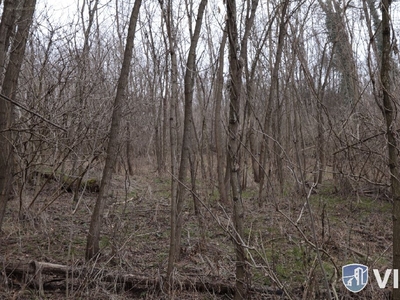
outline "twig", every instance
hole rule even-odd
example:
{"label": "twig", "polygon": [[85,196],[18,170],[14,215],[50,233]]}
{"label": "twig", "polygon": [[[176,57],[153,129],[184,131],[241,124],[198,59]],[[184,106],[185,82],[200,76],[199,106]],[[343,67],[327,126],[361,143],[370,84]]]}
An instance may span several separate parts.
{"label": "twig", "polygon": [[67,132],[67,130],[61,126],[56,124],[53,122],[44,117],[37,113],[33,111],[21,104],[2,94],[0,94],[0,98],[7,101],[24,110],[36,116],[47,123],[65,132]]}
{"label": "twig", "polygon": [[385,132],[381,132],[376,134],[375,134],[371,136],[367,137],[352,144],[346,146],[335,151],[332,155],[335,155],[341,152],[353,147],[357,145],[362,144],[367,141],[369,140],[385,134]]}
{"label": "twig", "polygon": [[[193,196],[197,198],[200,203],[210,214],[220,227],[223,230],[230,236],[235,243],[245,248],[246,252],[251,258],[254,264],[255,262],[249,250],[253,250],[261,257],[261,253],[254,247],[249,246],[243,241],[242,236],[238,235],[234,226],[232,225],[231,220],[226,213],[222,206],[221,207],[226,215],[228,220],[228,225],[227,223],[226,229],[219,219],[211,210],[193,190],[182,182],[174,175],[171,172],[167,171],[173,178],[187,190],[192,193]],[[288,299],[292,299],[289,293],[285,287],[280,281],[275,274],[269,272],[271,278],[279,287],[286,295]],[[233,230],[235,234],[229,231],[229,226]]]}

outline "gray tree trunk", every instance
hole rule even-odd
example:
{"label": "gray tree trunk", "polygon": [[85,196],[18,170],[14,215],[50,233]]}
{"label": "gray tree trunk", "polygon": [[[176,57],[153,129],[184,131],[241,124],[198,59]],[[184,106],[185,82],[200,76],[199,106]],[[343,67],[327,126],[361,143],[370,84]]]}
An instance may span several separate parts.
{"label": "gray tree trunk", "polygon": [[245,299],[247,294],[245,285],[246,277],[246,260],[245,249],[241,242],[244,235],[243,225],[244,213],[241,195],[239,165],[240,167],[239,154],[240,145],[239,128],[240,94],[242,83],[241,75],[243,67],[243,61],[240,61],[236,13],[236,4],[235,0],[226,0],[227,14],[227,27],[229,46],[229,73],[230,77],[229,88],[229,101],[230,99],[228,134],[229,134],[228,149],[229,164],[227,166],[230,171],[230,179],[233,203],[233,217],[235,230],[234,234],[234,238],[236,258],[236,276],[235,299]]}
{"label": "gray tree trunk", "polygon": [[160,5],[163,12],[163,20],[165,20],[168,39],[165,43],[167,48],[168,48],[171,59],[171,91],[166,93],[170,101],[169,110],[169,136],[170,144],[171,182],[171,213],[170,226],[171,230],[170,241],[169,256],[167,272],[172,272],[175,260],[175,251],[176,245],[175,234],[177,214],[177,204],[176,200],[177,190],[177,182],[176,178],[177,168],[177,143],[178,145],[177,137],[178,123],[176,111],[176,107],[178,102],[178,66],[176,54],[176,37],[174,33],[175,31],[173,22],[172,7],[171,1],[169,1],[165,7],[163,1],[159,0]]}
{"label": "gray tree trunk", "polygon": [[[381,73],[380,71],[383,97],[383,114],[386,121],[386,130],[388,153],[388,164],[390,172],[391,189],[393,200],[393,269],[400,269],[400,241],[399,237],[400,233],[400,177],[397,145],[396,138],[396,121],[395,117],[396,111],[391,94],[391,84],[390,73],[391,65],[390,61],[391,41],[391,29],[389,12],[391,1],[389,0],[384,0],[381,2],[382,22],[382,42]],[[400,289],[394,288],[392,298],[394,300],[400,300]]]}
{"label": "gray tree trunk", "polygon": [[99,241],[101,224],[106,200],[106,194],[110,188],[110,185],[114,168],[116,161],[118,149],[118,135],[120,127],[123,102],[126,96],[126,89],[128,81],[133,50],[134,39],[137,21],[142,0],[135,0],[134,6],[131,14],[124,56],[118,83],[116,96],[114,102],[111,127],[110,132],[110,137],[107,150],[107,155],[99,192],[93,213],[92,214],[89,232],[87,237],[86,256],[86,260],[92,259],[99,251]]}
{"label": "gray tree trunk", "polygon": [[16,9],[20,1],[12,0],[5,0],[3,7],[3,11],[1,19],[0,28],[0,83],[3,78],[4,73],[6,68],[6,62],[7,50],[9,46],[11,36],[15,26],[16,13]]}
{"label": "gray tree trunk", "polygon": [[227,190],[225,182],[224,169],[226,158],[225,160],[224,150],[225,144],[222,133],[222,125],[221,112],[223,92],[223,78],[224,58],[225,48],[227,37],[227,33],[225,29],[222,39],[219,52],[218,67],[217,67],[215,87],[214,91],[215,105],[215,113],[214,117],[215,121],[215,142],[217,157],[217,169],[218,187],[220,199],[221,203],[228,204],[228,197]]}
{"label": "gray tree trunk", "polygon": [[172,203],[171,208],[171,232],[169,256],[167,272],[167,278],[173,279],[171,275],[173,271],[175,262],[179,259],[181,240],[183,206],[185,197],[186,189],[182,184],[186,182],[186,176],[188,171],[189,161],[189,157],[192,145],[193,125],[193,114],[192,109],[194,82],[196,62],[196,51],[199,38],[204,13],[207,2],[207,0],[202,0],[199,6],[194,32],[192,37],[186,65],[186,69],[184,81],[184,92],[185,96],[184,115],[184,128],[181,155],[181,159],[178,176],[178,182],[176,198],[171,198]]}
{"label": "gray tree trunk", "polygon": [[[18,21],[18,28],[14,38],[12,50],[10,54],[10,58],[7,67],[1,89],[2,94],[12,99],[15,99],[18,83],[18,79],[25,53],[26,44],[36,4],[36,0],[26,0],[22,8]],[[13,164],[13,152],[11,143],[12,137],[10,129],[13,118],[13,105],[0,98],[0,229],[1,229],[12,184]],[[9,23],[3,25],[3,19],[11,20],[3,17],[0,26],[0,32],[3,32],[2,26],[14,26]],[[16,12],[11,9],[3,12],[12,14]],[[4,41],[8,37],[0,37]],[[3,57],[3,64],[5,60]]]}
{"label": "gray tree trunk", "polygon": [[[279,32],[278,41],[275,60],[271,77],[271,86],[268,98],[266,113],[264,121],[264,132],[269,133],[269,129],[271,125],[272,104],[275,102],[278,108],[280,104],[279,95],[279,70],[284,47],[284,39],[286,32],[286,15],[289,4],[289,1],[285,1],[282,5],[281,16],[279,27]],[[267,147],[269,143],[268,137],[265,137],[260,149],[260,167],[259,204],[261,207],[264,193],[264,185],[266,173],[265,171],[268,149]],[[274,148],[276,152],[276,158],[278,166],[278,177],[280,184],[280,189],[283,193],[283,182],[282,158],[278,155],[282,151],[274,140]],[[275,124],[275,127],[280,126],[280,124]]]}

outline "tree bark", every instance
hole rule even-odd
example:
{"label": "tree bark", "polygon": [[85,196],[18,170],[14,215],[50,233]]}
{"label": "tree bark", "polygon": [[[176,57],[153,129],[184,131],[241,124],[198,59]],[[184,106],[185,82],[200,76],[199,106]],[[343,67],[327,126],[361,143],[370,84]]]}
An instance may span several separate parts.
{"label": "tree bark", "polygon": [[[400,233],[400,177],[398,157],[398,152],[396,138],[395,109],[391,93],[391,85],[390,72],[391,66],[390,62],[391,40],[390,42],[391,36],[390,17],[389,12],[391,1],[389,0],[384,0],[381,2],[382,22],[382,41],[381,74],[380,73],[382,87],[383,99],[383,113],[386,123],[386,130],[388,153],[388,164],[390,172],[391,189],[393,200],[393,269],[400,269],[400,241],[399,237]],[[400,300],[400,289],[394,288],[392,300]]]}
{"label": "tree bark", "polygon": [[345,103],[353,104],[358,100],[360,96],[358,78],[356,62],[353,53],[351,42],[348,35],[347,25],[344,18],[345,8],[342,8],[340,2],[331,0],[327,0],[326,2],[319,0],[320,5],[326,15],[326,25],[330,41],[333,45],[333,50],[337,58],[337,66],[342,75],[341,88],[341,92]]}
{"label": "tree bark", "polygon": [[[184,128],[181,152],[181,158],[178,177],[178,182],[176,198],[172,198],[173,205],[171,205],[171,232],[169,256],[167,272],[167,275],[170,280],[174,280],[171,275],[174,269],[175,262],[179,259],[181,240],[183,204],[185,197],[186,189],[181,183],[185,183],[189,164],[189,157],[192,145],[193,125],[193,115],[192,108],[196,58],[196,51],[199,38],[204,13],[207,2],[207,0],[202,0],[199,5],[195,28],[192,38],[187,60],[184,81],[184,92],[185,96],[184,115]],[[177,218],[174,222],[173,218]]]}
{"label": "tree bark", "polygon": [[6,68],[6,61],[7,51],[10,42],[10,38],[15,26],[16,13],[16,9],[19,1],[11,0],[5,0],[3,7],[3,11],[0,26],[0,83],[3,78],[3,75]]}
{"label": "tree bark", "polygon": [[[2,94],[12,99],[15,99],[18,85],[18,80],[25,52],[26,44],[36,4],[36,0],[25,0],[18,22],[18,28],[13,43],[12,49],[1,89]],[[12,137],[10,129],[13,117],[13,108],[12,104],[2,99],[0,101],[0,189],[0,229],[1,229],[12,184],[13,176],[13,149],[11,143]],[[8,10],[3,13],[7,13],[14,14],[13,10]],[[3,24],[3,17],[1,26],[11,26],[11,24]]]}
{"label": "tree bark", "polygon": [[86,256],[86,260],[92,259],[99,251],[99,242],[101,222],[106,200],[106,194],[109,190],[113,172],[116,161],[118,149],[118,135],[120,127],[123,101],[126,96],[126,90],[130,69],[130,63],[132,58],[135,30],[141,4],[141,0],[135,0],[134,6],[131,14],[124,56],[117,88],[116,96],[114,100],[114,104],[112,116],[112,121],[110,131],[110,137],[107,150],[107,155],[99,192],[93,213],[92,214],[89,232],[87,237]]}
{"label": "tree bark", "polygon": [[[285,21],[287,10],[289,5],[289,1],[285,1],[282,5],[281,16],[279,27],[279,32],[278,41],[275,60],[272,72],[271,79],[271,84],[270,91],[268,96],[268,100],[266,112],[264,122],[264,131],[268,134],[271,122],[270,118],[272,113],[273,104],[274,100],[278,108],[280,104],[279,97],[279,70],[283,52],[284,40],[286,33],[286,19]],[[268,174],[265,174],[265,168],[267,156],[268,137],[264,137],[264,140],[261,146],[260,155],[260,168],[259,201],[259,206],[262,206],[262,202],[265,177]],[[281,161],[282,160],[278,153],[282,151],[274,140],[274,146],[276,153],[276,157],[278,168],[282,168]],[[283,174],[279,175],[280,187],[281,192],[283,192],[282,179]],[[284,171],[282,170],[278,171],[278,175]]]}
{"label": "tree bark", "polygon": [[[251,68],[249,71],[248,48],[248,41],[251,29],[253,25],[256,11],[259,0],[254,0],[247,4],[245,30],[241,42],[240,56],[243,61],[246,81],[246,99],[245,103],[243,127],[242,131],[247,133],[242,135],[242,144],[248,146],[251,151],[243,151],[243,158],[250,154],[250,158],[253,171],[254,181],[259,184],[259,171],[256,156],[257,155],[256,134],[253,127],[254,125],[254,114],[252,113],[252,109],[254,94],[254,85],[255,87],[254,79],[255,71],[260,57],[261,47],[258,48],[251,64]],[[243,177],[242,184],[243,189],[245,189],[247,184],[247,167],[245,167],[247,159],[242,159]],[[267,34],[269,30],[268,28],[264,31]],[[263,44],[265,40],[261,40],[260,43]]]}
{"label": "tree bark", "polygon": [[223,77],[224,59],[225,47],[227,38],[227,34],[226,29],[223,34],[219,52],[218,67],[217,67],[215,87],[214,91],[215,105],[215,116],[214,114],[215,123],[214,127],[215,133],[215,142],[217,158],[217,167],[218,189],[221,203],[228,204],[228,197],[227,190],[225,182],[224,170],[225,162],[224,148],[226,143],[222,137],[222,121],[221,112],[223,92],[223,84],[224,80]]}
{"label": "tree bark", "polygon": [[167,49],[168,48],[171,60],[171,90],[169,96],[170,101],[169,110],[169,130],[171,174],[171,215],[170,224],[171,232],[170,239],[169,258],[168,262],[167,273],[173,271],[175,260],[175,253],[176,245],[175,234],[177,214],[177,204],[176,200],[177,190],[177,181],[176,177],[177,169],[177,145],[178,143],[177,138],[178,123],[176,111],[176,107],[178,102],[178,67],[176,53],[176,37],[174,33],[175,31],[173,22],[172,7],[171,1],[169,1],[165,7],[163,1],[159,0],[160,5],[164,21],[165,20],[168,39],[168,43],[165,41]]}
{"label": "tree bark", "polygon": [[238,40],[237,22],[236,15],[236,0],[226,0],[227,14],[227,27],[229,46],[229,73],[230,77],[229,86],[229,101],[230,99],[228,134],[229,134],[228,149],[229,164],[227,166],[230,171],[230,179],[233,204],[234,238],[236,258],[236,272],[235,299],[244,299],[247,297],[246,284],[246,260],[245,249],[242,243],[242,239],[244,235],[243,225],[244,213],[241,193],[239,168],[240,164],[239,157],[240,144],[239,129],[240,93],[242,86],[242,80],[241,75],[243,67],[243,62],[240,58],[240,52]]}

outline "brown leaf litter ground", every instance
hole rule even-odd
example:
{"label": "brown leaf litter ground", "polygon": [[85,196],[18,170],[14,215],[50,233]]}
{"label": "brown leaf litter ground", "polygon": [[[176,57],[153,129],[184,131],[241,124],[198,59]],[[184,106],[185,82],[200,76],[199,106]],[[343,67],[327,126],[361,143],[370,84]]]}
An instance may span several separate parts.
{"label": "brown leaf litter ground", "polygon": [[[147,290],[125,290],[120,285],[103,282],[97,277],[70,279],[70,284],[60,283],[59,288],[44,291],[44,296],[38,289],[18,280],[5,278],[4,269],[8,263],[38,261],[50,262],[78,268],[84,265],[84,254],[91,213],[97,194],[86,193],[82,195],[78,205],[72,202],[72,195],[66,192],[41,212],[44,207],[54,199],[55,183],[50,183],[42,192],[34,204],[19,217],[19,197],[10,200],[0,239],[1,277],[0,299],[233,299],[231,294],[218,294],[213,292],[178,289],[171,295],[151,285]],[[257,191],[256,186],[249,186],[243,193],[245,212],[245,242],[248,246],[248,270],[251,275],[247,283],[253,288],[252,299],[285,299],[283,288],[295,299],[323,299],[325,294],[323,278],[315,250],[309,213],[303,197],[288,190],[280,199],[269,199],[261,209],[256,200]],[[164,282],[168,258],[170,217],[170,178],[139,174],[128,179],[117,175],[113,181],[113,188],[105,214],[101,237],[101,256],[91,266],[123,274],[138,274]],[[330,286],[334,288],[340,299],[383,299],[387,293],[371,283],[360,294],[350,294],[341,283],[341,267],[348,263],[363,263],[372,268],[385,269],[391,266],[391,203],[379,197],[356,197],[352,195],[343,196],[333,192],[330,184],[325,184],[310,199],[318,245],[321,249],[323,264]],[[234,247],[228,232],[232,231],[231,208],[219,203],[215,185],[200,182],[198,192],[207,207],[202,207],[203,228],[199,229],[199,218],[193,213],[193,198],[188,193],[186,202],[182,240],[181,260],[177,263],[174,275],[175,282],[192,282],[210,281],[226,285],[234,285],[235,277],[234,271],[235,263]],[[32,201],[35,187],[27,187],[22,199],[25,208]]]}

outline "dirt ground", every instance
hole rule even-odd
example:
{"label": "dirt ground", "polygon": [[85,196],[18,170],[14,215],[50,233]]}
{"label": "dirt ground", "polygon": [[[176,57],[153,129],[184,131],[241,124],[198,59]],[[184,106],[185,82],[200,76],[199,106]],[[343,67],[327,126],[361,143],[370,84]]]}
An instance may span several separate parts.
{"label": "dirt ground", "polygon": [[[96,261],[85,264],[84,259],[87,233],[92,209],[96,200],[96,193],[84,193],[78,203],[73,203],[71,193],[66,193],[55,199],[56,182],[46,186],[29,209],[27,209],[37,190],[32,186],[26,187],[22,196],[10,200],[0,239],[1,277],[0,299],[233,299],[230,289],[235,283],[235,264],[234,245],[229,235],[232,223],[230,206],[219,203],[216,188],[212,183],[199,182],[198,192],[205,205],[201,210],[203,222],[194,214],[192,197],[188,194],[185,209],[181,259],[177,264],[174,279],[177,286],[173,294],[168,294],[164,288],[169,245],[170,199],[170,180],[169,176],[159,177],[155,173],[145,174],[139,173],[133,177],[115,176],[106,211],[101,236],[101,255]],[[315,248],[315,242],[320,249],[322,263],[331,291],[336,293],[338,299],[384,299],[389,291],[378,289],[376,285],[370,284],[358,294],[352,294],[345,289],[341,281],[341,267],[349,263],[362,263],[381,270],[391,267],[391,202],[378,195],[371,197],[337,194],[328,182],[310,197],[314,223],[305,204],[306,198],[288,189],[283,197],[266,200],[262,208],[258,206],[256,186],[249,186],[243,193],[243,202],[245,209],[245,242],[248,246],[248,284],[251,299],[322,299],[326,296],[325,282]],[[5,276],[7,266],[28,263],[33,261],[54,263],[77,269],[85,268],[93,271],[65,279],[56,275],[43,277],[43,290],[31,277]],[[103,273],[98,270],[115,274],[131,274],[150,279],[147,288],[130,286],[104,279]],[[211,283],[228,289],[210,290],[197,288],[201,282]],[[21,199],[25,208],[22,214],[18,213]],[[316,239],[312,235],[315,229]],[[156,285],[149,284],[156,280]]]}

